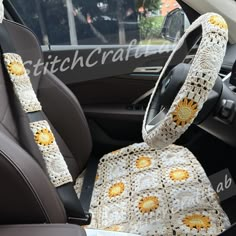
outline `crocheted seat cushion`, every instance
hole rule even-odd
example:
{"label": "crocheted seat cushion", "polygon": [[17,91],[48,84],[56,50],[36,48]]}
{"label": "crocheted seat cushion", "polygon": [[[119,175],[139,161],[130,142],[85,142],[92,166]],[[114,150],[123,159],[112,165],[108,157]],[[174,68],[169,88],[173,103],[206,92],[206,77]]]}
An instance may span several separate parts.
{"label": "crocheted seat cushion", "polygon": [[[229,220],[220,205],[217,196],[212,187],[201,165],[190,151],[182,146],[171,145],[161,150],[152,149],[144,143],[132,145],[103,156],[99,164],[97,174],[90,210],[93,215],[92,223],[88,228],[134,233],[142,236],[157,235],[171,236],[176,235],[217,235],[230,226]],[[79,197],[83,180],[83,175],[77,179],[75,187],[76,191]]]}

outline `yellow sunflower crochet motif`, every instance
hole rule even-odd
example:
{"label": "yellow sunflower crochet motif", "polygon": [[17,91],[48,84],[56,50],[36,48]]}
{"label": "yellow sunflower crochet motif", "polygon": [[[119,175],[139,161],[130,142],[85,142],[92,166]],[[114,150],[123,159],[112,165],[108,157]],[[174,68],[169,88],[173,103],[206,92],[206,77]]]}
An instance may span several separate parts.
{"label": "yellow sunflower crochet motif", "polygon": [[144,156],[140,156],[136,161],[136,167],[139,169],[145,168],[150,166],[151,164],[151,158]]}
{"label": "yellow sunflower crochet motif", "polygon": [[120,151],[120,149],[110,152],[114,155],[118,154]]}
{"label": "yellow sunflower crochet motif", "polygon": [[99,179],[99,174],[96,174],[95,181],[98,181]]}
{"label": "yellow sunflower crochet motif", "polygon": [[142,198],[139,202],[138,207],[141,213],[149,213],[155,210],[159,207],[159,201],[157,197],[153,196],[150,196]]}
{"label": "yellow sunflower crochet motif", "polygon": [[183,219],[183,223],[188,227],[191,229],[197,229],[199,232],[202,229],[208,230],[211,226],[211,221],[209,217],[199,214],[193,214],[188,216],[187,216]]}
{"label": "yellow sunflower crochet motif", "polygon": [[193,118],[194,118],[197,111],[198,104],[193,100],[191,99],[185,98],[179,102],[176,107],[174,112],[172,113],[173,119],[177,126],[184,126],[189,123],[190,123]]}
{"label": "yellow sunflower crochet motif", "polygon": [[25,74],[25,69],[23,64],[17,61],[14,61],[12,62],[7,65],[7,69],[10,74],[13,75],[20,76],[24,74]]}
{"label": "yellow sunflower crochet motif", "polygon": [[45,128],[46,129],[42,129],[38,131],[37,131],[34,138],[35,138],[35,142],[40,145],[47,146],[53,143],[55,139],[54,136],[51,131]]}
{"label": "yellow sunflower crochet motif", "polygon": [[111,186],[109,190],[109,196],[110,198],[120,196],[124,191],[125,187],[124,183],[120,182],[118,183],[117,183]]}
{"label": "yellow sunflower crochet motif", "polygon": [[116,231],[117,232],[121,230],[121,227],[118,225],[115,225],[111,226],[105,229],[105,230],[110,231]]}
{"label": "yellow sunflower crochet motif", "polygon": [[183,181],[188,179],[189,178],[189,174],[188,171],[187,171],[183,169],[175,169],[177,170],[172,170],[169,175],[172,180],[175,181]]}
{"label": "yellow sunflower crochet motif", "polygon": [[224,19],[216,15],[212,16],[211,16],[209,20],[209,24],[210,23],[215,26],[217,26],[222,29],[228,29],[228,26]]}

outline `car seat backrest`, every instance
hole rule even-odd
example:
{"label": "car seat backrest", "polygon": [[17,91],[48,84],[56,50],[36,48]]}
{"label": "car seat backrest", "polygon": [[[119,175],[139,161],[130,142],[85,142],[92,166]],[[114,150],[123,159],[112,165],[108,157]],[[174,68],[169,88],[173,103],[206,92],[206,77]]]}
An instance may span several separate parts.
{"label": "car seat backrest", "polygon": [[[64,209],[58,196],[46,176],[43,162],[40,154],[34,142],[32,133],[27,133],[27,122],[24,122],[24,116],[23,112],[17,111],[14,105],[14,99],[10,92],[11,88],[4,76],[5,71],[1,62],[0,67],[0,184],[1,188],[0,205],[0,224],[46,222],[60,223],[65,221],[65,214]],[[43,107],[45,119],[50,123],[60,149],[67,163],[71,173],[74,178],[78,176],[84,168],[90,155],[92,145],[91,138],[87,123],[79,103],[70,90],[55,76],[47,72],[43,74],[43,65],[39,66],[36,74],[33,72],[38,61],[43,62],[43,57],[40,46],[34,34],[27,28],[16,23],[4,20],[3,23],[9,34],[16,50],[26,63],[26,67],[29,71],[32,84],[35,91]],[[38,163],[33,160],[34,158]]]}
{"label": "car seat backrest", "polygon": [[[44,62],[41,48],[34,34],[27,28],[16,23],[5,21],[4,22],[13,42],[18,54],[22,57],[30,74],[31,81],[34,89],[43,107],[43,111],[45,112],[45,117],[52,125],[55,129],[53,130],[61,151],[65,158],[70,168],[72,168],[72,175],[77,177],[78,174],[83,170],[90,155],[92,145],[91,142],[91,138],[87,122],[79,103],[70,90],[55,76],[49,73],[50,72],[43,73],[44,69],[42,65],[37,68],[37,73],[34,73],[35,67],[38,61]],[[4,124],[14,137],[16,137],[16,128],[14,124],[10,123],[8,124]],[[0,113],[0,118],[4,112]],[[9,121],[14,119],[9,117]]]}

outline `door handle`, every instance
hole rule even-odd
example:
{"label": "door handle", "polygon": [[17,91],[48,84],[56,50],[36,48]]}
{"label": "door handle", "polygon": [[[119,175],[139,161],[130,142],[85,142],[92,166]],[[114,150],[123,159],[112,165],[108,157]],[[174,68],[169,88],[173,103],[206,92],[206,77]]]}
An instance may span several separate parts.
{"label": "door handle", "polygon": [[155,67],[139,67],[135,68],[133,72],[136,73],[159,73],[163,68],[162,66],[159,66]]}

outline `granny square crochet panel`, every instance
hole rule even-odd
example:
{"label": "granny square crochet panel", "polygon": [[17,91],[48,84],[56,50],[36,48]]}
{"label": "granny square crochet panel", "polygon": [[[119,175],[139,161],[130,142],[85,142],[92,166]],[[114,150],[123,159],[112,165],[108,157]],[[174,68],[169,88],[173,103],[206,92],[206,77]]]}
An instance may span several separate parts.
{"label": "granny square crochet panel", "polygon": [[[34,139],[38,147],[41,152],[43,158],[51,181],[54,186],[57,187],[73,181],[72,177],[69,171],[66,163],[60,151],[53,134],[50,128],[50,126],[46,120],[39,120],[41,121],[31,122],[30,127],[33,133]],[[21,106],[25,113],[39,112],[43,110],[41,106],[34,91],[29,77],[24,66],[22,59],[18,54],[10,53],[4,53],[3,56],[5,65],[13,86],[14,91],[19,100]]]}
{"label": "granny square crochet panel", "polygon": [[[140,144],[135,144],[103,156],[99,165],[90,210],[93,215],[92,224],[87,227],[90,228],[133,233],[144,236],[171,236],[196,235],[200,236],[207,235],[217,235],[230,226],[229,220],[219,204],[217,195],[212,188],[210,183],[203,169],[195,157],[188,149],[175,145],[171,145],[162,150],[152,149],[145,143]],[[83,180],[83,175],[77,179],[75,187],[79,197]]]}

